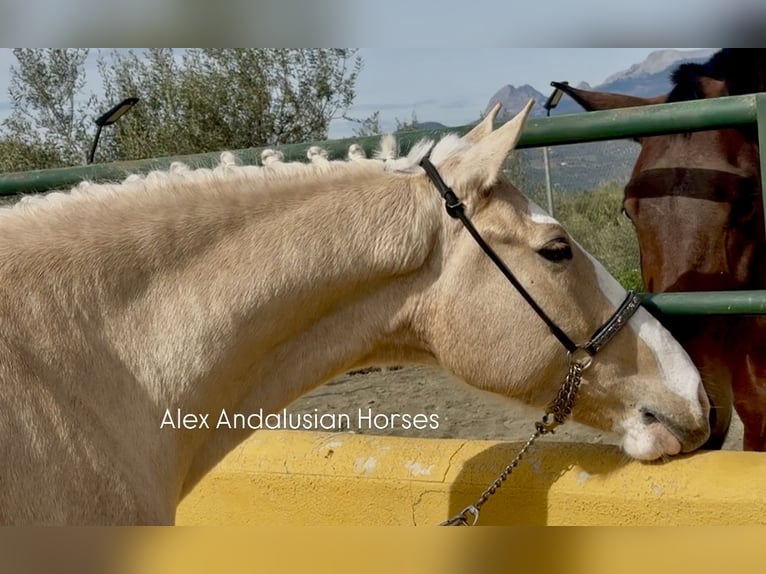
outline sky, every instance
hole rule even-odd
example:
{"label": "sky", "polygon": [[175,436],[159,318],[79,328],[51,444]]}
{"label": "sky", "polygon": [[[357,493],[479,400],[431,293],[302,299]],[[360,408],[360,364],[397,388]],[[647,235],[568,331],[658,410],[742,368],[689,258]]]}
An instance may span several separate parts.
{"label": "sky", "polygon": [[[437,121],[449,126],[465,125],[478,119],[493,94],[507,83],[516,86],[529,84],[546,96],[551,92],[551,80],[566,81],[575,84],[585,80],[592,86],[601,83],[610,75],[642,61],[655,48],[586,49],[534,48],[469,48],[429,49],[363,49],[359,51],[364,61],[364,68],[358,80],[357,99],[349,115],[365,117],[379,109],[384,129],[394,127],[396,120],[409,120],[414,111],[419,121]],[[335,123],[336,132],[351,127]]]}
{"label": "sky", "polygon": [[[379,110],[383,130],[395,129],[397,120],[410,120],[414,111],[419,121],[437,121],[449,126],[465,125],[478,119],[493,94],[506,84],[520,85],[529,84],[545,95],[550,92],[550,80],[567,81],[574,84],[584,81],[595,87],[609,76],[644,60],[655,48],[369,48],[363,48],[357,53],[363,58],[363,68],[357,82],[355,103],[348,113],[352,117],[364,118]],[[8,90],[11,65],[16,61],[10,49],[0,49],[0,119],[6,117],[10,109]],[[100,82],[96,67],[96,50],[92,50],[86,68],[88,83],[86,91],[100,92]],[[352,136],[353,124],[342,119],[332,122],[329,136],[333,138]],[[104,110],[94,110],[95,118]]]}

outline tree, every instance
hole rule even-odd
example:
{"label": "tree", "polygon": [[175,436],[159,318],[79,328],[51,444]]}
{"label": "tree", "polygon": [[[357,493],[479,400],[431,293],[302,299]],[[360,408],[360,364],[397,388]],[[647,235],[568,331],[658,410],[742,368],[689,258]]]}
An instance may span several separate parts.
{"label": "tree", "polygon": [[397,125],[396,133],[404,132],[415,131],[419,129],[417,116],[415,111],[413,110],[411,114],[411,118],[410,121],[400,121],[397,116],[395,119]]}
{"label": "tree", "polygon": [[0,172],[23,171],[53,167],[65,165],[58,154],[52,149],[42,145],[37,145],[6,139],[0,141]]}
{"label": "tree", "polygon": [[0,162],[5,169],[6,164],[18,165],[18,169],[29,168],[31,163],[36,167],[52,167],[56,165],[83,163],[89,143],[89,118],[95,99],[93,95],[82,100],[81,93],[85,85],[84,63],[89,53],[88,49],[13,49],[18,65],[11,67],[9,94],[13,107],[11,114],[3,123],[3,144]]}
{"label": "tree", "polygon": [[137,158],[242,148],[326,139],[330,121],[344,112],[352,104],[355,94],[354,88],[362,61],[350,49],[191,49],[179,54],[170,49],[151,49],[142,54],[113,52],[110,63],[103,59],[100,64],[106,102],[113,102],[129,95],[140,97],[142,101],[108,133],[104,154],[110,157]]}
{"label": "tree", "polygon": [[84,164],[95,130],[93,119],[126,97],[137,96],[141,100],[123,119],[103,131],[95,161],[135,159],[326,139],[330,120],[343,115],[353,102],[361,61],[351,49],[213,49],[118,51],[100,54],[98,65],[104,95],[85,95],[85,63],[89,50],[14,50],[18,63],[12,70],[10,93],[13,109],[0,134],[0,168],[12,170]]}
{"label": "tree", "polygon": [[365,118],[354,118],[344,114],[343,118],[358,125],[352,130],[355,137],[368,137],[382,134],[382,129],[380,123],[380,113],[379,110]]}

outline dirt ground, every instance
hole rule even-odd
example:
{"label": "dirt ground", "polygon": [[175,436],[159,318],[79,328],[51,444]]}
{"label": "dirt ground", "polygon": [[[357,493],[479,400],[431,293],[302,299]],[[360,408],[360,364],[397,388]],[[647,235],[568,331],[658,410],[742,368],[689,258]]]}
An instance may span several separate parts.
{"label": "dirt ground", "polygon": [[[517,441],[526,440],[534,430],[534,422],[540,419],[543,412],[493,394],[477,390],[439,371],[425,367],[408,367],[396,370],[376,370],[363,374],[346,374],[302,397],[288,408],[289,413],[347,413],[350,420],[349,428],[335,428],[359,433],[417,437],[479,439]],[[569,442],[616,444],[618,439],[610,433],[599,432],[569,420],[552,435],[541,439]],[[742,449],[742,424],[736,417],[723,448],[733,450]],[[403,419],[390,417],[394,414],[407,414],[413,416],[420,413],[427,416],[438,415],[438,428],[433,428],[432,419],[421,418],[410,421],[426,428],[416,429],[412,423],[409,429]]]}

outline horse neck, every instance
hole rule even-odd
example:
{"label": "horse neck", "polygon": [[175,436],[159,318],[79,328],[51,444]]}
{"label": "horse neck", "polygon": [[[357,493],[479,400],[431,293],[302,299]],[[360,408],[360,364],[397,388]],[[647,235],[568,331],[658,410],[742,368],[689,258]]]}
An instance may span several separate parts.
{"label": "horse neck", "polygon": [[[223,408],[231,412],[272,412],[335,375],[358,365],[417,354],[417,337],[409,333],[413,296],[422,286],[417,271],[426,262],[439,232],[438,202],[418,197],[407,177],[358,170],[351,177],[327,176],[317,181],[275,182],[264,190],[251,190],[246,180],[151,198],[145,218],[130,216],[120,206],[92,216],[84,212],[81,226],[99,238],[68,252],[73,305],[85,301],[98,308],[102,331],[117,366],[110,376],[121,384],[106,401],[114,406],[117,396],[147,396],[147,403],[131,417],[148,425],[144,440],[157,440],[157,429],[165,412],[208,413],[212,424]],[[176,486],[192,484],[250,432],[161,430],[158,458],[174,462],[166,471]],[[86,277],[75,270],[86,264],[94,273]],[[104,225],[111,233],[97,233]]]}
{"label": "horse neck", "polygon": [[[236,278],[233,288],[215,288],[226,297],[218,300],[226,315],[237,314],[235,340],[227,346],[230,352],[209,363],[220,365],[207,380],[209,392],[202,409],[215,417],[225,408],[231,413],[275,412],[289,404],[292,400],[344,371],[367,365],[413,360],[423,353],[412,323],[416,296],[428,282],[427,273],[418,273],[432,251],[441,218],[437,202],[417,197],[403,177],[381,176],[377,180],[333,188],[331,183],[298,202],[277,200],[267,213],[259,214],[243,231],[233,250],[225,248],[226,256],[216,255],[214,261],[233,259],[238,262],[229,269],[215,271],[219,276]],[[226,453],[250,433],[248,429],[215,431],[205,442],[197,445],[183,486],[186,491]],[[388,177],[395,186],[383,185]]]}

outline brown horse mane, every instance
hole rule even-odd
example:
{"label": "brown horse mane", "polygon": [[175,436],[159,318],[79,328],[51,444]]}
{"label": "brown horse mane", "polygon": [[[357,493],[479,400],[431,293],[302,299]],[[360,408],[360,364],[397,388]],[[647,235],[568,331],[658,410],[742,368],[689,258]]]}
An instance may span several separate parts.
{"label": "brown horse mane", "polygon": [[700,86],[701,79],[708,78],[724,81],[729,95],[739,95],[753,93],[766,90],[766,50],[760,49],[723,49],[713,55],[705,64],[693,63],[682,64],[672,73],[671,78],[674,86],[668,97],[668,102],[686,101],[705,98]]}
{"label": "brown horse mane", "polygon": [[[706,63],[688,63],[680,65],[670,76],[674,86],[666,99],[668,103],[703,99],[707,98],[702,83],[706,78],[724,82],[726,95],[742,95],[766,90],[766,49],[722,49],[714,54]],[[744,126],[739,128],[750,141],[757,142],[757,134],[755,126]],[[681,136],[688,137],[692,132],[681,132]]]}
{"label": "brown horse mane", "polygon": [[700,79],[704,77],[710,77],[705,65],[694,63],[687,63],[680,66],[672,73],[671,78],[674,86],[668,96],[668,102],[676,102],[703,99],[704,95],[700,88]]}

